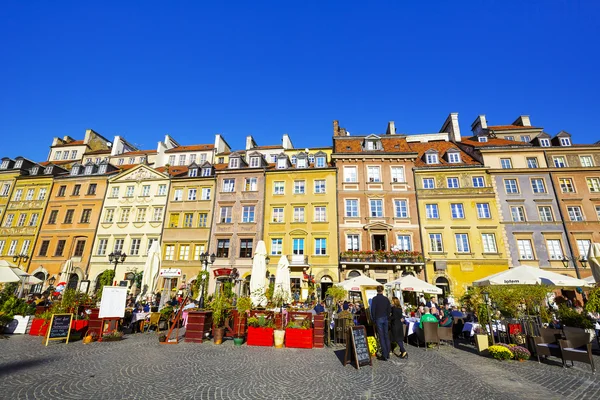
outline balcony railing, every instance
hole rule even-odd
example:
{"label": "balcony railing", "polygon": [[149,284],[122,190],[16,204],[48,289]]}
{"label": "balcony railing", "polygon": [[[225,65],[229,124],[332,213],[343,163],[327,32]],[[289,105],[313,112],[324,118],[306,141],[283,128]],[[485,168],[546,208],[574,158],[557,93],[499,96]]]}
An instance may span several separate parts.
{"label": "balcony railing", "polygon": [[353,263],[372,263],[395,264],[419,264],[423,263],[423,257],[420,252],[406,251],[346,251],[341,253],[340,254],[340,262]]}
{"label": "balcony railing", "polygon": [[307,266],[308,264],[308,256],[302,255],[287,255],[288,261],[291,267],[292,266]]}

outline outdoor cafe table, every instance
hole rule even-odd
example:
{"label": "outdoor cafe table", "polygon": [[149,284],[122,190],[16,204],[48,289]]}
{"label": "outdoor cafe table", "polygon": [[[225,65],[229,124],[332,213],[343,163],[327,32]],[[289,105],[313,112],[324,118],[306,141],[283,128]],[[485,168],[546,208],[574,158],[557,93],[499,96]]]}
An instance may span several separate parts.
{"label": "outdoor cafe table", "polygon": [[133,313],[131,322],[134,323],[138,322],[137,321],[143,320],[147,319],[145,318],[150,315],[150,312],[140,312],[138,313]]}
{"label": "outdoor cafe table", "polygon": [[420,320],[419,318],[411,317],[407,317],[409,318],[405,318],[405,323],[407,327],[407,334],[405,335],[409,336],[416,333],[416,330],[419,325]]}
{"label": "outdoor cafe table", "polygon": [[[476,328],[477,328],[481,327],[479,323],[470,322],[466,322],[464,325],[462,332],[469,332],[470,336],[473,336],[475,332]],[[492,324],[492,328],[495,333],[497,331],[498,321],[494,321]],[[500,331],[504,333],[506,329],[504,325],[500,325]]]}

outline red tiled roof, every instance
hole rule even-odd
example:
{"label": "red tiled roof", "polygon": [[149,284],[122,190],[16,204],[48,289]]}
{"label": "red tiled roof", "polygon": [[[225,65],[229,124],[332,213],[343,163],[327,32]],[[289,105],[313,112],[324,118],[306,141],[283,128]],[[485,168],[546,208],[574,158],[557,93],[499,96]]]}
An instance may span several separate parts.
{"label": "red tiled roof", "polygon": [[477,136],[471,136],[462,138],[462,143],[467,144],[474,147],[487,147],[510,146],[514,146],[531,147],[530,143],[519,141],[509,140],[497,138],[488,138],[488,142],[479,142]]}
{"label": "red tiled roof", "polygon": [[200,144],[198,145],[179,146],[171,149],[166,150],[165,153],[175,153],[179,152],[196,151],[203,151],[215,149],[213,144]]}
{"label": "red tiled roof", "polygon": [[[411,150],[418,153],[418,157],[415,161],[415,167],[425,166],[435,167],[444,166],[454,166],[477,165],[481,165],[481,164],[459,148],[455,143],[444,141],[434,141],[430,142],[422,143],[411,142],[409,145]],[[449,149],[455,149],[460,150],[461,163],[450,163],[445,159],[445,155]],[[439,164],[427,164],[424,159],[424,155],[429,150],[436,150],[438,153]]]}
{"label": "red tiled roof", "polygon": [[541,129],[543,128],[529,126],[511,125],[499,125],[497,126],[488,126],[487,130],[515,130],[534,129]]}
{"label": "red tiled roof", "polygon": [[44,166],[50,165],[50,164],[59,166],[73,163],[78,162],[80,161],[78,160],[55,160],[57,161],[52,161],[48,162],[48,161],[38,163],[39,165]]}
{"label": "red tiled roof", "polygon": [[363,150],[363,143],[365,139],[364,137],[357,137],[359,138],[345,139],[339,139],[335,138],[334,143],[334,153],[389,153],[412,152],[405,138],[395,137],[381,137],[381,142],[383,147],[383,151],[379,150]]}
{"label": "red tiled roof", "polygon": [[123,157],[127,156],[142,155],[151,154],[155,154],[158,152],[155,150],[138,150],[136,151],[132,151],[120,154],[120,155],[117,156],[123,156]]}
{"label": "red tiled roof", "polygon": [[85,145],[84,141],[82,140],[77,140],[75,141],[71,141],[73,142],[59,144],[51,147],[59,147],[72,146],[76,146]]}

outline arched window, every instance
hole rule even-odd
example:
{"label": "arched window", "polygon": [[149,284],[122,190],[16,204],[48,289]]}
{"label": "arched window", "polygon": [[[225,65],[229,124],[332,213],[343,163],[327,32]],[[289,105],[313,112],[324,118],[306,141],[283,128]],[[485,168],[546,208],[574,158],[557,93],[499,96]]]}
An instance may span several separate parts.
{"label": "arched window", "polygon": [[77,288],[79,281],[79,276],[76,274],[74,273],[70,275],[69,280],[67,286],[67,288],[73,289],[77,289]]}
{"label": "arched window", "polygon": [[39,279],[43,282],[42,283],[32,286],[31,291],[31,293],[41,293],[43,288],[43,283],[46,279],[46,275],[42,272],[41,271],[36,273],[32,276]]}
{"label": "arched window", "polygon": [[356,270],[353,270],[348,273],[348,279],[354,278],[360,276],[361,274],[360,272]]}
{"label": "arched window", "polygon": [[448,279],[444,277],[437,277],[435,281],[435,285],[442,290],[442,295],[445,299],[449,293],[450,295],[450,287]]}

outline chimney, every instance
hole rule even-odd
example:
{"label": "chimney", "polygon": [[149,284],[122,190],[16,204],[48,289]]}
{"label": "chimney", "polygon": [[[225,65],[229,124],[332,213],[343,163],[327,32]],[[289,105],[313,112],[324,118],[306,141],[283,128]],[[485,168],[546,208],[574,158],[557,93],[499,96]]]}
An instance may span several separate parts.
{"label": "chimney", "polygon": [[63,140],[65,143],[69,143],[75,140],[71,137],[67,135],[66,134],[63,138]]}
{"label": "chimney", "polygon": [[526,127],[531,127],[530,117],[527,115],[520,115],[513,123],[512,125],[514,125]]}
{"label": "chimney", "polygon": [[387,126],[386,135],[395,135],[396,133],[395,125],[394,121],[389,121]]}
{"label": "chimney", "polygon": [[481,130],[487,129],[487,123],[485,115],[479,115],[476,120],[472,123],[471,128],[472,131],[474,135],[478,135],[483,131]]}
{"label": "chimney", "polygon": [[252,136],[250,135],[249,134],[246,138],[246,144],[245,148],[246,150],[250,150],[257,146]]}
{"label": "chimney", "polygon": [[333,123],[333,136],[340,136],[339,120],[334,120]]}
{"label": "chimney", "polygon": [[294,148],[290,138],[289,139],[289,135],[286,133],[284,133],[282,139],[282,147],[287,150],[288,149],[292,149]]}
{"label": "chimney", "polygon": [[444,132],[448,133],[451,141],[456,142],[461,142],[461,136],[459,124],[458,119],[458,113],[450,113],[444,123],[440,131],[440,132]]}

